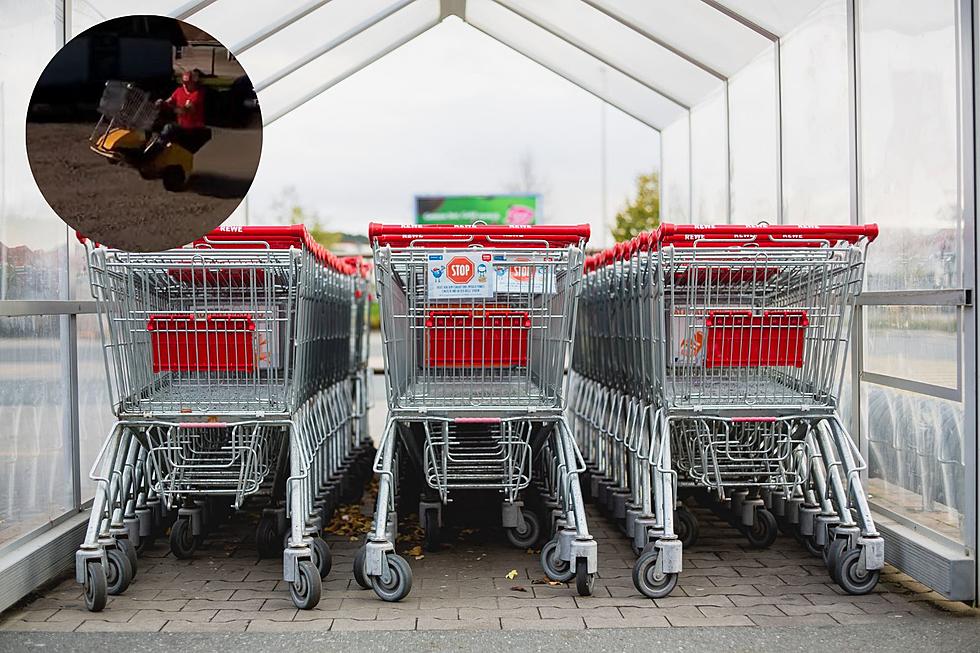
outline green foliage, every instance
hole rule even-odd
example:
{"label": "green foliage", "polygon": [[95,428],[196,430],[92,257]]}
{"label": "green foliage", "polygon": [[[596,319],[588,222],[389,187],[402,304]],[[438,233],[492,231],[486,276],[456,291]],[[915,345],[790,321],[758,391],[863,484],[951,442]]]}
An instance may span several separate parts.
{"label": "green foliage", "polygon": [[627,201],[626,207],[617,213],[612,233],[617,242],[627,241],[642,232],[656,228],[660,223],[660,181],[659,172],[655,171],[649,174],[640,175],[637,179],[636,196],[632,199]]}

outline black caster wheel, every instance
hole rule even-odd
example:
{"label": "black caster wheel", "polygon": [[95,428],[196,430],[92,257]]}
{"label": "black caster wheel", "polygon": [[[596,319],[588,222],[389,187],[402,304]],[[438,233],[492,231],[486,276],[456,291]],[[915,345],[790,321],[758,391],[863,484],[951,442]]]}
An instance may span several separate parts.
{"label": "black caster wheel", "polygon": [[678,582],[678,573],[659,573],[656,566],[659,554],[658,550],[651,547],[646,550],[635,563],[632,572],[632,579],[637,590],[646,597],[654,599],[665,598],[674,590]]}
{"label": "black caster wheel", "polygon": [[84,586],[84,599],[87,610],[94,612],[100,612],[105,608],[108,596],[107,578],[105,569],[100,562],[88,562],[86,565],[86,580]]}
{"label": "black caster wheel", "polygon": [[189,559],[193,557],[199,543],[198,539],[193,535],[190,520],[186,518],[178,518],[171,527],[170,536],[170,548],[175,557],[179,559]]}
{"label": "black caster wheel", "polygon": [[822,555],[825,564],[832,579],[839,584],[839,579],[837,575],[839,570],[839,561],[846,551],[848,547],[848,540],[844,538],[833,538],[823,550]]}
{"label": "black caster wheel", "polygon": [[752,525],[744,528],[742,532],[748,540],[751,547],[760,549],[767,548],[772,545],[776,538],[778,533],[778,529],[774,515],[768,509],[760,508],[755,511],[755,518]]}
{"label": "black caster wheel", "polygon": [[548,578],[554,581],[561,582],[569,582],[575,575],[575,571],[572,570],[569,562],[560,558],[558,555],[559,548],[557,539],[552,539],[541,548],[540,561],[543,569]]}
{"label": "black caster wheel", "polygon": [[823,557],[823,547],[817,545],[812,535],[803,535],[798,526],[794,530],[794,537],[812,557]]}
{"label": "black caster wheel", "polygon": [[593,595],[595,583],[596,574],[587,572],[587,560],[583,558],[576,559],[576,569],[575,573],[576,585],[576,589],[579,595],[584,597]]}
{"label": "black caster wheel", "polygon": [[274,558],[279,557],[282,553],[282,540],[278,532],[276,518],[263,516],[258,522],[255,535],[257,552],[260,558]]}
{"label": "black caster wheel", "polygon": [[425,511],[423,518],[424,538],[423,544],[426,551],[435,552],[439,550],[441,538],[441,528],[439,524],[439,514],[437,509],[430,509]]}
{"label": "black caster wheel", "polygon": [[386,556],[387,572],[379,576],[374,576],[370,578],[375,593],[383,600],[389,602],[398,602],[407,596],[411,590],[412,584],[412,571],[407,561],[403,557],[389,552]]}
{"label": "black caster wheel", "polygon": [[353,563],[353,573],[356,583],[363,589],[371,589],[372,585],[370,579],[364,574],[364,565],[366,553],[366,548],[362,545],[356,552]]}
{"label": "black caster wheel", "polygon": [[533,548],[538,542],[541,536],[541,529],[540,520],[533,511],[525,510],[522,513],[524,523],[522,527],[510,528],[506,529],[507,540],[515,547],[521,549]]}
{"label": "black caster wheel", "polygon": [[699,536],[699,523],[697,517],[687,508],[683,506],[675,510],[674,517],[674,530],[676,535],[681,542],[684,548],[693,547],[696,543]]}
{"label": "black caster wheel", "polygon": [[310,545],[312,558],[314,564],[317,568],[321,579],[325,579],[331,570],[332,566],[332,555],[329,546],[326,541],[318,537],[313,537]]}
{"label": "black caster wheel", "polygon": [[311,560],[301,560],[298,565],[296,580],[289,584],[290,596],[295,606],[299,609],[308,610],[316,607],[320,600],[322,589],[322,581],[316,566]]}
{"label": "black caster wheel", "polygon": [[122,594],[129,586],[133,578],[133,570],[129,559],[125,552],[117,548],[106,549],[106,555],[107,565],[105,569],[106,588],[108,594],[113,596]]}
{"label": "black caster wheel", "polygon": [[845,549],[837,559],[835,579],[838,585],[847,593],[853,595],[862,595],[867,594],[874,590],[879,580],[881,570],[870,570],[862,569],[860,565],[860,548]]}

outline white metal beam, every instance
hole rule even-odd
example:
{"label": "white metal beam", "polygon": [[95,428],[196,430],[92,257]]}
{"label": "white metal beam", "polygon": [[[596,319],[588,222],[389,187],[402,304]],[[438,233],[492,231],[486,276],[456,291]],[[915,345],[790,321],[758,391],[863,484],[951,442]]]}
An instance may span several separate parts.
{"label": "white metal beam", "polygon": [[662,89],[615,65],[601,54],[588,46],[575,37],[562,30],[547,24],[519,9],[512,6],[502,0],[493,0],[498,6],[502,7],[548,33],[594,58],[609,68],[616,71],[655,93],[686,109],[690,109],[690,103],[681,100],[671,93]]}
{"label": "white metal beam", "polygon": [[170,16],[179,20],[186,20],[187,18],[213,4],[216,0],[192,0],[170,12]]}
{"label": "white metal beam", "polygon": [[491,32],[484,28],[469,22],[468,24],[482,33],[569,82],[582,90],[616,108],[632,118],[658,132],[662,131],[665,126],[655,124],[620,105],[603,91],[587,85],[575,79],[568,74],[524,51],[519,47],[510,42],[504,37]]}
{"label": "white metal beam", "polygon": [[705,4],[718,11],[739,23],[773,42],[779,41],[779,36],[768,30],[757,23],[721,3],[717,0],[700,0]]}
{"label": "white metal beam", "polygon": [[272,25],[266,27],[236,44],[230,48],[231,52],[237,56],[300,20],[320,8],[328,4],[332,0],[315,0],[307,3],[280,19]]}
{"label": "white metal beam", "polygon": [[266,78],[255,84],[254,89],[258,92],[272,85],[353,38],[416,1],[414,0],[400,0],[333,39],[328,41],[312,52]]}
{"label": "white metal beam", "polygon": [[650,41],[663,48],[722,81],[728,80],[727,76],[711,66],[690,55],[683,50],[672,45],[661,39],[623,16],[616,11],[601,4],[595,0],[580,0],[585,4]]}
{"label": "white metal beam", "polygon": [[270,125],[282,117],[310,101],[331,88],[419,36],[438,24],[440,20],[436,20],[427,23],[391,43],[364,61],[359,63],[342,73],[331,78],[311,91],[265,118],[263,122],[264,127]]}

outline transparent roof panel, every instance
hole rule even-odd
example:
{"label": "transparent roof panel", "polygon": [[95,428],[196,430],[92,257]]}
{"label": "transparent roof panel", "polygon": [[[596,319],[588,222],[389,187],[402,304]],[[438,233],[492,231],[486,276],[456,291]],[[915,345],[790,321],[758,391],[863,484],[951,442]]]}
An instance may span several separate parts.
{"label": "transparent roof panel", "polygon": [[660,92],[664,95],[687,107],[694,106],[722,84],[721,80],[613,18],[578,0],[496,0],[499,4],[512,10],[550,32],[586,50],[602,61]]}
{"label": "transparent roof panel", "polygon": [[725,76],[730,76],[746,65],[770,45],[769,39],[739,23],[734,19],[699,0],[645,0],[641,2],[634,0],[582,0],[587,4],[629,23],[641,31],[689,57],[708,68]]}
{"label": "transparent roof panel", "polygon": [[[395,2],[389,0],[333,0],[239,54],[239,59],[258,88],[263,88],[301,65],[312,65],[316,59],[327,54],[331,47],[365,29],[371,24],[390,18],[396,22],[403,21],[412,22],[418,9],[409,7],[404,12],[398,11],[411,3],[406,0]],[[261,23],[251,23],[244,36],[234,39],[236,43],[254,42],[261,34]]]}
{"label": "transparent roof panel", "polygon": [[71,21],[71,29],[72,35],[76,35],[89,28],[106,20],[126,15],[136,15],[140,14],[155,15],[172,15],[179,9],[188,5],[187,0],[77,0],[71,3],[72,14]]}
{"label": "transparent roof panel", "polygon": [[[439,0],[415,0],[344,41],[334,36],[332,41],[326,36],[319,40],[306,41],[299,55],[309,52],[310,44],[335,43],[335,47],[289,74],[267,86],[263,83],[264,78],[255,79],[264,122],[268,123],[330,88],[438,23],[440,6]],[[243,59],[251,58],[262,49],[275,46],[275,42],[270,39],[243,54]],[[284,54],[276,54],[278,62],[290,58]],[[321,29],[325,31],[328,24],[320,24]],[[311,23],[305,29],[315,29]]]}
{"label": "transparent roof panel", "polygon": [[812,12],[826,0],[713,0],[719,4],[753,22],[778,36],[785,35],[798,25]]}
{"label": "transparent roof panel", "polygon": [[474,27],[514,49],[591,93],[604,99],[629,115],[656,129],[661,129],[687,112],[683,107],[626,75],[608,67],[599,60],[526,20],[494,0],[470,0],[467,4],[466,21]]}

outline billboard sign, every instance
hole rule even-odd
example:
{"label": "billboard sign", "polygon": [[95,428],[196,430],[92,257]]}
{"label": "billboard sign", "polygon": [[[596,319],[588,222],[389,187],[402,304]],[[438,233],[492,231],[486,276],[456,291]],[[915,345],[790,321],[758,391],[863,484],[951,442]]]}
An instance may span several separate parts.
{"label": "billboard sign", "polygon": [[452,196],[419,196],[415,198],[417,224],[437,224],[468,225],[480,221],[493,225],[502,225],[511,224],[524,225],[535,224],[538,210],[539,195],[524,195]]}

